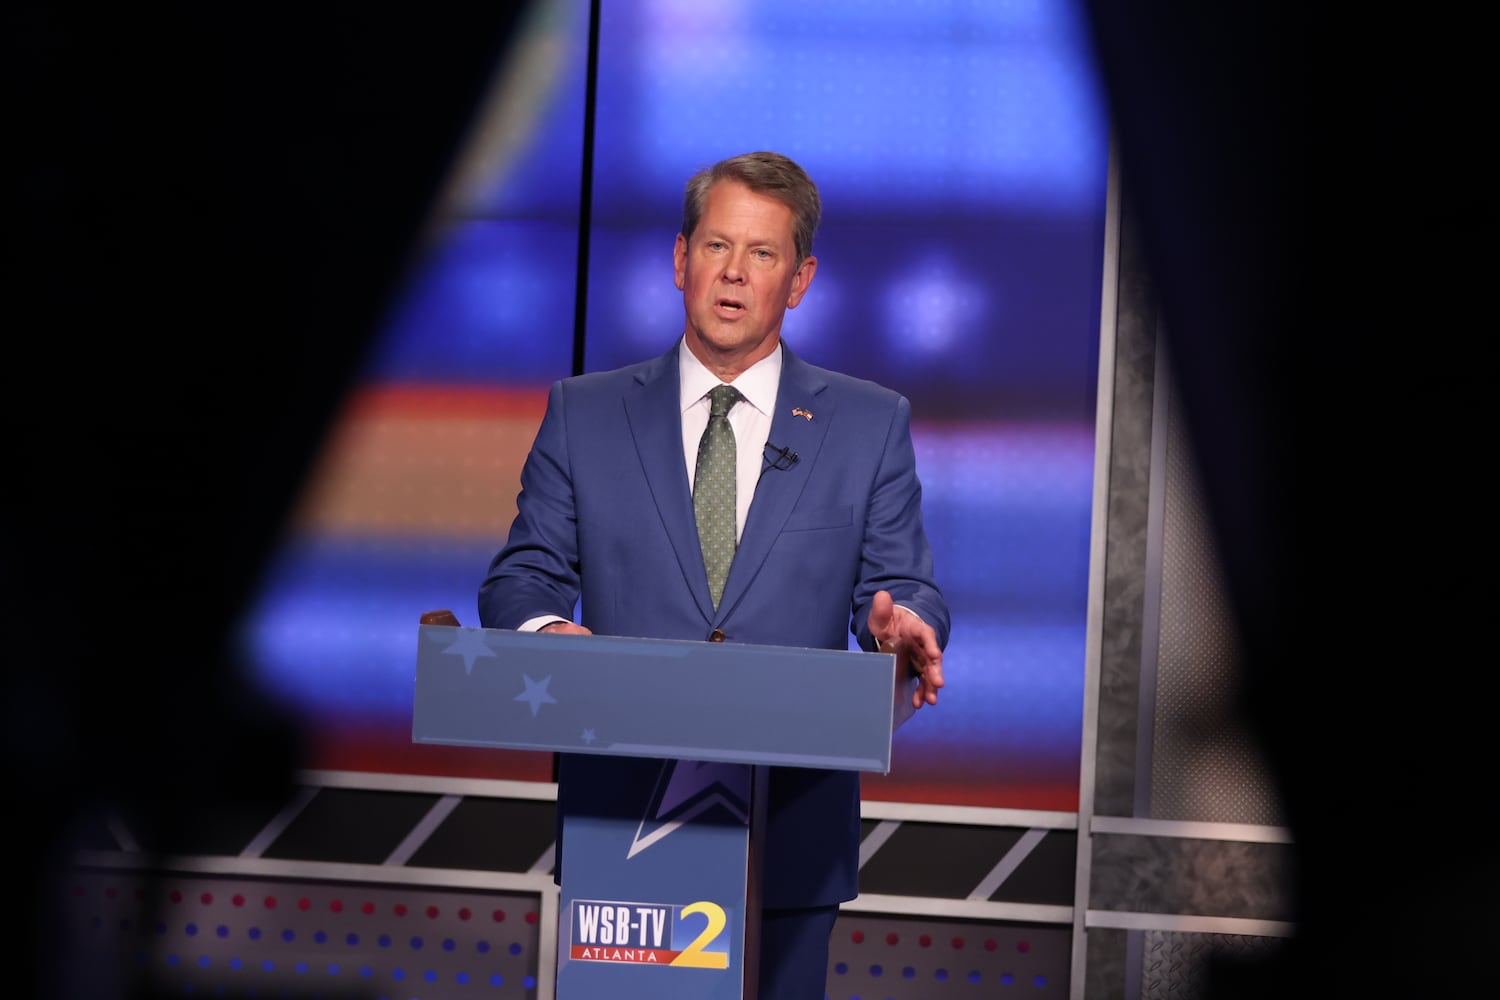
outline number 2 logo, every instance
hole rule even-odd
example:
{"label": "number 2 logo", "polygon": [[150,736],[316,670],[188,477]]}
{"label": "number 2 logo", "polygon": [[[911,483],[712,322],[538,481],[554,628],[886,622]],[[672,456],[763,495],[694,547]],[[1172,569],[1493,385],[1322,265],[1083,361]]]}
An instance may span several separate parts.
{"label": "number 2 logo", "polygon": [[685,906],[681,911],[683,916],[702,914],[706,917],[706,926],[698,935],[670,964],[674,966],[717,969],[728,969],[729,954],[723,952],[707,953],[703,949],[714,941],[725,928],[727,919],[724,909],[713,902],[700,901]]}

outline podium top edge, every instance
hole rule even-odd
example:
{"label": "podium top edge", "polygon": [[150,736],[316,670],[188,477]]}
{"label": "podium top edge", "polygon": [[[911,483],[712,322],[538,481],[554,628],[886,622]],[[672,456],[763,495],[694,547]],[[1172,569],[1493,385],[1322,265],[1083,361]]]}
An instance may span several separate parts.
{"label": "podium top edge", "polygon": [[550,644],[575,644],[594,647],[607,646],[617,652],[638,652],[642,654],[717,655],[714,651],[746,655],[793,655],[800,658],[817,657],[847,657],[852,656],[877,658],[894,663],[895,653],[872,652],[757,643],[715,642],[707,640],[674,639],[592,634],[588,635],[560,634],[457,625],[419,624],[419,634],[451,634],[457,632],[482,632],[486,639],[531,648],[543,641],[556,650],[564,647]]}

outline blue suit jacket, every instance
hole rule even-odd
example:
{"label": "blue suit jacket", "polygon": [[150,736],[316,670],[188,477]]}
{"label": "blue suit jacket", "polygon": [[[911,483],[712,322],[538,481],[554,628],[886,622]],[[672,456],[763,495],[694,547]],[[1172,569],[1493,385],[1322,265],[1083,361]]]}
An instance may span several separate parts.
{"label": "blue suit jacket", "polygon": [[[786,347],[769,440],[799,457],[788,469],[767,467],[760,478],[717,612],[712,604],[698,540],[683,452],[676,343],[663,356],[625,368],[564,379],[552,385],[543,421],[522,473],[517,517],[478,594],[481,625],[510,629],[541,613],[573,618],[578,599],[581,622],[597,634],[705,640],[718,628],[729,642],[846,649],[851,632],[866,651],[875,649],[866,625],[872,595],[883,589],[935,627],[941,645],[947,642],[950,616],[936,583],[922,518],[907,400],[888,388],[801,362]],[[827,905],[857,895],[860,783],[856,772],[775,768],[769,778],[763,900],[768,907]],[[567,796],[567,757],[559,778],[559,795]],[[787,696],[798,698],[796,677],[788,677]]]}

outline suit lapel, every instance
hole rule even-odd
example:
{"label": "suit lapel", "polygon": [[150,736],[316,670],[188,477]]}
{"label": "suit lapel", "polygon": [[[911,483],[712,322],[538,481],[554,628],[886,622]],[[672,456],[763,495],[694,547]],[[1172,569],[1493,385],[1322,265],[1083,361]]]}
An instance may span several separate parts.
{"label": "suit lapel", "polygon": [[788,469],[767,467],[759,479],[721,601],[720,616],[728,612],[759,571],[795,505],[817,460],[833,413],[833,400],[824,393],[828,382],[816,369],[800,361],[783,345],[783,366],[768,441],[798,458]]}
{"label": "suit lapel", "polygon": [[713,618],[713,608],[697,534],[696,524],[683,456],[680,393],[676,345],[671,350],[637,374],[634,391],[625,397],[625,411],[639,459],[664,527],[693,596],[707,621]]}

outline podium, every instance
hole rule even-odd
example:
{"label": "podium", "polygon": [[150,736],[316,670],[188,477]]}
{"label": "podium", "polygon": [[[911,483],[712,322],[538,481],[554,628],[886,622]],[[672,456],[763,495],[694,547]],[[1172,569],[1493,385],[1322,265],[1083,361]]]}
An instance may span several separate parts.
{"label": "podium", "polygon": [[563,753],[558,809],[561,836],[557,1000],[650,996],[656,1000],[757,1000],[760,860],[766,769],[771,765],[889,772],[892,733],[910,714],[915,680],[896,678],[894,654],[671,640],[530,633],[426,623],[419,628],[412,734],[414,742]]}

